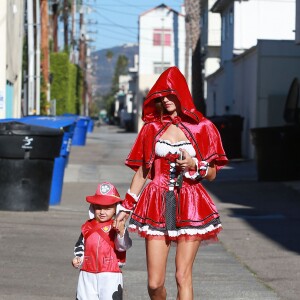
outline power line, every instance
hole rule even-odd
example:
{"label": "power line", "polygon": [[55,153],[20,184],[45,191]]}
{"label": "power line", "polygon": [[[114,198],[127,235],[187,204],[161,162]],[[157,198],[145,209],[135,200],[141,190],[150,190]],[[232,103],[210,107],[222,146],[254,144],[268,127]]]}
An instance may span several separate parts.
{"label": "power line", "polygon": [[[128,27],[121,25],[115,22],[98,11],[97,14],[101,16],[101,17],[109,22],[114,25],[124,29],[127,30],[128,30]],[[131,31],[130,28],[129,30]]]}
{"label": "power line", "polygon": [[98,7],[97,5],[97,9],[100,9],[105,11],[112,12],[117,14],[136,16],[138,15],[134,13],[123,12],[125,11],[120,11],[109,9],[102,7]]}

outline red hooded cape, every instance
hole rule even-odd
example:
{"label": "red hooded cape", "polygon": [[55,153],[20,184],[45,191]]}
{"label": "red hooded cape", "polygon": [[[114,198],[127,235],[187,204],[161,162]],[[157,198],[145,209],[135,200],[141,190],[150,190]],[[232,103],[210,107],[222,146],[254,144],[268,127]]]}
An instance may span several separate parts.
{"label": "red hooded cape", "polygon": [[125,162],[126,165],[136,171],[143,163],[148,169],[152,165],[155,155],[155,144],[173,121],[169,116],[164,116],[162,121],[154,103],[156,98],[163,97],[172,94],[176,95],[180,103],[181,109],[180,119],[178,118],[178,126],[184,133],[193,146],[196,152],[196,156],[199,161],[204,160],[209,162],[214,161],[218,169],[223,166],[228,162],[222,145],[220,136],[218,131],[214,124],[203,116],[195,107],[186,81],[184,77],[177,67],[172,67],[163,72],[149,92],[144,102],[142,120],[145,122]]}

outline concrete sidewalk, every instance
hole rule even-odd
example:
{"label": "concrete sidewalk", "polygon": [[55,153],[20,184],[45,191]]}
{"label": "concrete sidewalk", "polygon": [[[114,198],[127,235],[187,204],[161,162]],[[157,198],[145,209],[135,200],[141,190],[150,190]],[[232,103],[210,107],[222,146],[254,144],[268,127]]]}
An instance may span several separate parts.
{"label": "concrete sidewalk", "polygon": [[[299,243],[296,239],[299,235],[299,195],[295,188],[282,183],[260,183],[256,181],[255,167],[252,162],[232,162],[229,166],[220,172],[218,178],[215,182],[205,184],[209,192],[213,197],[220,211],[224,229],[220,236],[221,243],[200,248],[194,266],[194,279],[195,299],[212,300],[229,299],[234,300],[297,299],[300,292],[296,282],[299,282]],[[135,133],[126,133],[114,126],[103,126],[88,135],[87,144],[83,147],[72,147],[70,158],[66,170],[61,205],[51,206],[48,212],[10,212],[0,211],[0,251],[1,255],[0,300],[75,299],[78,271],[72,268],[73,247],[80,233],[80,226],[88,217],[88,206],[84,199],[86,195],[94,194],[98,182],[106,180],[114,183],[123,196],[127,190],[134,172],[124,166],[124,161],[136,137]],[[133,246],[128,252],[127,264],[124,270],[125,300],[148,299],[144,241],[132,233]],[[172,247],[169,259],[166,284],[168,293],[168,299],[176,299],[176,288],[174,276],[174,259],[175,247]]]}

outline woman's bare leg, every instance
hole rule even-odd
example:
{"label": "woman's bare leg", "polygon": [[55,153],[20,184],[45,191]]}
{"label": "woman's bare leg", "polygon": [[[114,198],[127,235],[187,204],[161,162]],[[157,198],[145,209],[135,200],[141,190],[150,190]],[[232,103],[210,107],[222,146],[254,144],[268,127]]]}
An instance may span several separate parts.
{"label": "woman's bare leg", "polygon": [[194,240],[196,241],[182,241],[178,242],[176,254],[176,279],[178,291],[177,300],[193,300],[193,286],[192,277],[193,265],[198,249],[199,249],[200,241]]}
{"label": "woman's bare leg", "polygon": [[170,247],[170,244],[163,240],[159,240],[155,239],[149,240],[146,239],[146,253],[147,259],[148,281],[148,292],[151,300],[165,300],[167,295],[166,290],[164,285],[165,281],[165,275],[166,271],[167,259]]}

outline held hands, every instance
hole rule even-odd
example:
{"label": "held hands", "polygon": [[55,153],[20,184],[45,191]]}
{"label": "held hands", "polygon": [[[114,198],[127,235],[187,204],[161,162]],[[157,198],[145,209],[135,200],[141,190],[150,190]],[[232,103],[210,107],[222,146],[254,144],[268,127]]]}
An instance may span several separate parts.
{"label": "held hands", "polygon": [[113,227],[114,227],[121,237],[123,237],[125,229],[125,224],[128,218],[129,218],[130,212],[121,211],[117,214],[116,218],[113,223]]}

